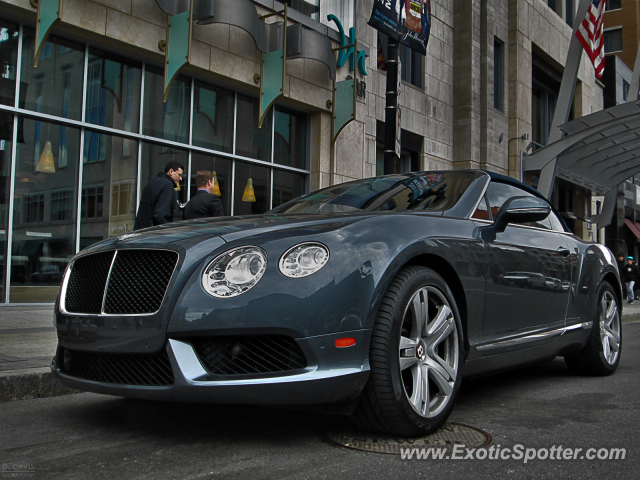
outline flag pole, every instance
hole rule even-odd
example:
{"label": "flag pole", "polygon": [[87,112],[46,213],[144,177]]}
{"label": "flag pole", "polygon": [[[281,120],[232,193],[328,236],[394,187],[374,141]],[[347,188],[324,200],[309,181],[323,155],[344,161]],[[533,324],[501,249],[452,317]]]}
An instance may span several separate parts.
{"label": "flag pole", "polygon": [[[587,14],[593,0],[581,0],[574,22],[574,27],[567,55],[559,94],[547,144],[551,144],[561,139],[564,134],[558,127],[568,122],[574,96],[577,77],[583,50],[582,46],[576,34]],[[540,160],[543,165],[537,190],[550,199],[554,187],[557,161],[557,157],[547,158],[542,157]]]}
{"label": "flag pole", "polygon": [[638,93],[640,86],[640,46],[638,46],[636,58],[632,75],[631,84],[628,95],[628,101],[637,101],[638,97]]}

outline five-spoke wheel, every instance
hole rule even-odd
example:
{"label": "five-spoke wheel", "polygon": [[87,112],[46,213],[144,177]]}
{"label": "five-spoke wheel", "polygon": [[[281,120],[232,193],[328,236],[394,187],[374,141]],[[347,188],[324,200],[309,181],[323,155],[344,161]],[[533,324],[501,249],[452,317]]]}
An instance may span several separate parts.
{"label": "five-spoke wheel", "polygon": [[399,361],[404,389],[414,410],[420,415],[429,418],[436,416],[445,408],[450,400],[458,373],[459,347],[458,335],[455,318],[446,298],[440,291],[433,287],[423,287],[416,292],[409,302],[404,316],[399,348]]}
{"label": "five-spoke wheel", "polygon": [[586,346],[579,352],[565,357],[565,361],[571,370],[580,374],[600,376],[613,374],[619,364],[622,344],[621,313],[618,305],[618,301],[612,287],[609,283],[603,282],[598,289],[598,299],[592,320],[593,324]]}
{"label": "five-spoke wheel", "polygon": [[460,383],[460,370],[462,362],[462,333],[458,309],[451,291],[442,277],[432,270],[421,266],[404,267],[392,281],[382,301],[372,333],[370,352],[371,375],[359,402],[354,418],[362,427],[394,434],[413,436],[428,434],[441,426],[450,414]]}

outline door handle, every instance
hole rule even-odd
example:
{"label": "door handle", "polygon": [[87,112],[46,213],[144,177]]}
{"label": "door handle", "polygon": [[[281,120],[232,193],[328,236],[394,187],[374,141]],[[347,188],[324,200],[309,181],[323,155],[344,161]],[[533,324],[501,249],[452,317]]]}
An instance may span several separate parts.
{"label": "door handle", "polygon": [[557,252],[561,254],[564,257],[569,256],[571,252],[569,249],[561,246],[562,247],[558,247]]}

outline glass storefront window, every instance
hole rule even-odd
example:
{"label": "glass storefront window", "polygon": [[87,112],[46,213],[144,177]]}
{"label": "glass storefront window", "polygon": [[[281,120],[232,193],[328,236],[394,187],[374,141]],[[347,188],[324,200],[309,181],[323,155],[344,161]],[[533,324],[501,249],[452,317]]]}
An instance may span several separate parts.
{"label": "glass storefront window", "polygon": [[[54,302],[65,267],[75,253],[105,239],[132,231],[141,189],[173,160],[184,165],[185,173],[176,192],[175,222],[183,219],[182,207],[196,192],[195,175],[200,170],[215,170],[225,215],[261,214],[305,193],[308,184],[309,114],[278,106],[268,112],[262,127],[258,129],[259,103],[255,98],[184,76],[174,80],[167,102],[163,102],[163,69],[51,35],[41,50],[38,68],[33,68],[34,30],[0,18],[0,303],[45,303]],[[243,196],[250,178],[256,200]],[[14,106],[33,112],[23,117],[12,110]],[[15,196],[8,194],[12,180],[15,184]],[[18,54],[23,62],[18,72]],[[290,173],[288,166],[302,171]],[[22,48],[18,48],[22,30]],[[53,122],[41,115],[54,117]]]}
{"label": "glass storefront window", "polygon": [[141,74],[141,64],[124,58],[92,48],[89,51],[87,79],[87,92],[85,116],[86,122],[97,125],[105,126],[129,132],[138,133],[139,125]]}
{"label": "glass storefront window", "polygon": [[191,178],[191,186],[190,199],[197,193],[196,178],[197,172],[207,170],[216,172],[216,175],[221,195],[220,198],[223,204],[224,214],[227,216],[231,214],[231,189],[232,163],[230,159],[194,152],[192,153],[191,168],[189,174]]}
{"label": "glass storefront window", "polygon": [[154,67],[147,66],[145,75],[143,134],[172,141],[183,143],[189,143],[189,134],[191,95],[191,81],[185,77],[179,76],[173,82],[166,102],[163,102],[163,92],[164,74],[162,70]]}
{"label": "glass storefront window", "polygon": [[306,127],[307,123],[305,114],[295,112],[280,108],[276,108],[275,115],[274,150],[274,162],[278,164],[304,169],[306,166],[306,146],[307,132]]}
{"label": "glass storefront window", "polygon": [[9,201],[10,173],[12,153],[12,136],[13,124],[11,122],[5,131],[9,139],[0,138],[0,260],[0,302],[5,302],[5,279],[7,251],[7,235],[8,215],[10,206]]}
{"label": "glass storefront window", "polygon": [[305,187],[306,179],[305,175],[278,170],[274,170],[273,191],[273,203],[272,207],[274,208],[302,195],[305,193]]}
{"label": "glass storefront window", "polygon": [[33,111],[76,120],[81,120],[82,96],[78,92],[83,92],[83,77],[85,50],[83,45],[51,35],[41,51],[38,68],[33,68],[34,44],[35,30],[24,28],[20,90],[20,100],[25,99],[24,108]]}
{"label": "glass storefront window", "polygon": [[[6,21],[0,20],[0,104],[13,106],[15,101],[16,62],[19,36],[18,38],[18,25]],[[4,128],[9,128],[4,125],[5,121],[3,117],[7,114],[0,114],[0,134],[1,136]]]}
{"label": "glass storefront window", "polygon": [[250,158],[254,158],[265,161],[271,161],[272,116],[271,111],[267,113],[262,128],[258,128],[259,120],[259,100],[241,95],[237,95],[237,129],[236,154],[242,156]]}
{"label": "glass storefront window", "polygon": [[[12,303],[24,303],[53,302],[58,292],[64,269],[76,250],[76,223],[78,187],[77,160],[79,156],[79,129],[24,118],[23,123],[24,143],[18,143],[15,174],[15,191],[13,209],[13,228],[10,294]],[[60,166],[59,159],[63,151],[69,160],[64,166]]]}
{"label": "glass storefront window", "polygon": [[174,212],[174,221],[178,221],[183,219],[183,207],[187,201],[187,177],[190,173],[188,170],[188,154],[186,150],[179,149],[151,143],[143,142],[142,149],[141,165],[142,167],[140,188],[142,192],[148,182],[157,176],[160,172],[164,172],[165,166],[171,161],[176,161],[184,166],[184,171],[182,179],[179,186],[179,190],[175,190],[176,206]]}
{"label": "glass storefront window", "polygon": [[233,145],[233,127],[235,96],[233,92],[196,81],[195,84],[193,122],[193,145],[223,152],[231,153]]}
{"label": "glass storefront window", "polygon": [[[250,164],[245,162],[236,161],[235,168],[234,207],[234,215],[241,215],[260,214],[270,210],[270,168]],[[246,193],[249,179],[251,179],[255,196],[255,201],[247,201]]]}
{"label": "glass storefront window", "polygon": [[[84,144],[80,218],[80,250],[105,239],[131,232],[135,221],[137,190],[137,141],[129,139],[86,131]],[[90,161],[92,146],[91,138],[100,138],[104,145],[105,161],[99,162]]]}

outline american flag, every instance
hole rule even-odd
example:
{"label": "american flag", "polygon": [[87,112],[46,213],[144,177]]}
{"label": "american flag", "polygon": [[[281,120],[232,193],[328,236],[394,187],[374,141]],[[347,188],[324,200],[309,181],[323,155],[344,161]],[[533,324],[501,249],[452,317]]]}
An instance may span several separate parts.
{"label": "american flag", "polygon": [[604,42],[603,38],[604,18],[606,0],[592,0],[592,4],[590,5],[586,16],[578,28],[576,35],[587,53],[593,64],[598,78],[602,78],[604,67]]}

